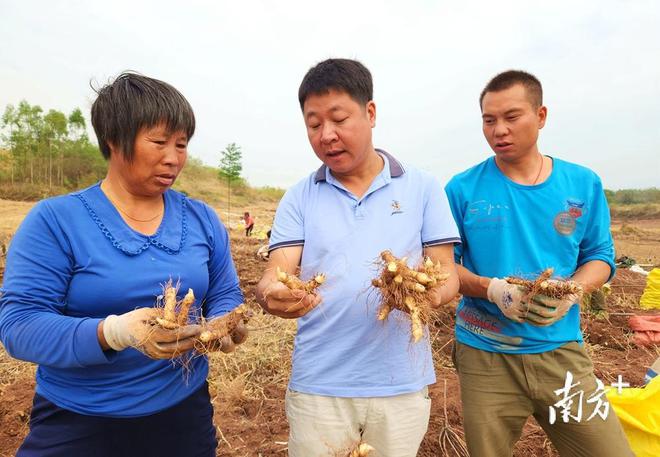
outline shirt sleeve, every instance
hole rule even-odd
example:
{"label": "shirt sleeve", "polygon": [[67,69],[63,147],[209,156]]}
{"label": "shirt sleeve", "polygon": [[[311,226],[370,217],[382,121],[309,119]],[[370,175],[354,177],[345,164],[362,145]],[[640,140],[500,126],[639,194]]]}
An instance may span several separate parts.
{"label": "shirt sleeve", "polygon": [[296,246],[300,246],[304,245],[304,219],[302,215],[302,207],[299,189],[299,186],[295,186],[287,191],[279,203],[274,220],[269,245],[269,251],[284,247]]}
{"label": "shirt sleeve", "polygon": [[47,201],[42,201],[28,214],[12,239],[8,253],[3,287],[0,291],[0,338],[8,353],[13,357],[46,366],[62,368],[92,366],[111,362],[100,346],[97,335],[97,328],[101,319],[66,316],[66,295],[73,272],[73,257],[67,237],[58,223],[56,212]]}
{"label": "shirt sleeve", "polygon": [[447,197],[440,183],[435,179],[429,179],[425,193],[424,217],[422,227],[422,246],[427,247],[444,244],[453,243],[461,244],[461,240],[448,203]]}
{"label": "shirt sleeve", "polygon": [[205,209],[211,225],[213,245],[209,261],[209,285],[203,308],[203,313],[206,318],[212,318],[226,314],[241,304],[244,300],[231,254],[229,237],[226,229],[219,220],[216,213],[206,205]]}
{"label": "shirt sleeve", "polygon": [[610,212],[600,178],[595,176],[591,207],[589,209],[588,217],[584,235],[580,243],[577,264],[578,268],[589,261],[598,260],[602,261],[610,265],[611,271],[608,280],[611,280],[615,273],[614,252],[614,246],[610,228]]}
{"label": "shirt sleeve", "polygon": [[463,211],[463,206],[459,197],[459,193],[456,189],[456,184],[454,180],[452,180],[446,185],[445,190],[452,215],[457,227],[462,242],[455,244],[454,249],[455,263],[462,264],[463,252],[467,244],[463,226],[463,220],[464,216]]}

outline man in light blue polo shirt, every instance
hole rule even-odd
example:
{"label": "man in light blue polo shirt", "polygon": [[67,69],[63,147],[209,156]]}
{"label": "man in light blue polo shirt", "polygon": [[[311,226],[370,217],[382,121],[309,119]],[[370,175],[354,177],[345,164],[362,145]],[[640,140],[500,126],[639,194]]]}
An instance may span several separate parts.
{"label": "man in light blue polo shirt", "polygon": [[[461,241],[440,183],[427,174],[403,164],[387,152],[373,148],[371,132],[376,118],[371,75],[360,62],[344,59],[328,59],[309,70],[299,89],[299,98],[310,143],[323,165],[288,191],[278,207],[271,235],[269,265],[257,289],[258,300],[267,312],[286,318],[299,318],[286,409],[290,427],[288,450],[291,457],[337,456],[361,440],[375,447],[375,457],[414,457],[428,426],[430,407],[427,388],[435,379],[428,337],[415,344],[411,342],[409,317],[397,311],[384,323],[377,320],[378,297],[370,288],[370,280],[379,274],[375,262],[382,250],[390,249],[397,257],[407,256],[411,265],[421,261],[423,254],[441,262],[451,278],[434,292],[434,304],[440,306],[450,301],[459,289],[453,258],[453,244]],[[317,272],[326,273],[327,280],[317,295],[291,290],[276,281],[275,272],[277,267],[292,274],[300,268],[302,278],[307,279]]]}

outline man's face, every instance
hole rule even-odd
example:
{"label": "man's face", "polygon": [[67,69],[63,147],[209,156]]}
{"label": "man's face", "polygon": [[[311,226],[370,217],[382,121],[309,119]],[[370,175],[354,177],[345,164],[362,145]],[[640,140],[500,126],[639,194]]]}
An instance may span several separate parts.
{"label": "man's face", "polygon": [[487,92],[482,101],[482,129],[485,137],[491,148],[499,159],[508,162],[515,162],[538,150],[536,145],[540,129],[544,126],[547,113],[546,106],[534,107],[523,85],[517,84],[507,89],[496,92]]}
{"label": "man's face", "polygon": [[375,125],[376,112],[374,102],[370,101],[364,106],[352,99],[345,91],[331,90],[326,94],[308,96],[303,105],[303,114],[309,140],[314,151],[321,161],[331,169],[335,174],[348,175],[357,170],[366,160],[373,149],[372,140],[372,129]]}

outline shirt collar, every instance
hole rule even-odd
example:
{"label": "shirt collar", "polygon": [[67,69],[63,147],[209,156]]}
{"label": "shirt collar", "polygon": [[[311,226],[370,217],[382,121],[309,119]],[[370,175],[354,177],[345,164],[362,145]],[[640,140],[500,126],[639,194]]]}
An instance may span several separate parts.
{"label": "shirt collar", "polygon": [[[391,178],[401,177],[405,171],[403,165],[395,158],[387,152],[381,149],[376,149],[376,152],[380,154],[385,160],[385,168],[389,168]],[[314,178],[314,183],[317,184],[322,181],[328,181],[328,175],[330,171],[324,163],[317,171]]]}
{"label": "shirt collar", "polygon": [[128,255],[137,255],[151,247],[157,248],[172,253],[178,253],[181,249],[185,240],[186,226],[186,199],[182,194],[168,189],[164,194],[164,212],[163,219],[156,233],[150,236],[142,234],[129,227],[100,188],[100,183],[85,190],[74,194],[80,199],[99,228],[115,247]]}

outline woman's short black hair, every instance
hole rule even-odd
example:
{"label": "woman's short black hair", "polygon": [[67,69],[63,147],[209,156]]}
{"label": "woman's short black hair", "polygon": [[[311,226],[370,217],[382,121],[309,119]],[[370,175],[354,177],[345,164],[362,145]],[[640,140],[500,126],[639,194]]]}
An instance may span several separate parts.
{"label": "woman's short black hair", "polygon": [[365,105],[373,99],[373,83],[371,74],[367,68],[357,60],[332,58],[321,62],[309,69],[299,87],[298,98],[301,109],[303,109],[305,101],[309,95],[322,95],[327,93],[332,89],[345,92],[356,102]]}
{"label": "woman's short black hair", "polygon": [[135,139],[140,129],[164,124],[169,132],[185,131],[189,141],[195,130],[195,117],[191,106],[182,94],[172,86],[162,81],[131,72],[123,72],[112,82],[97,90],[97,97],[91,108],[91,120],[102,154],[107,160],[110,156],[110,144],[123,153],[126,160],[131,161],[133,157]]}

